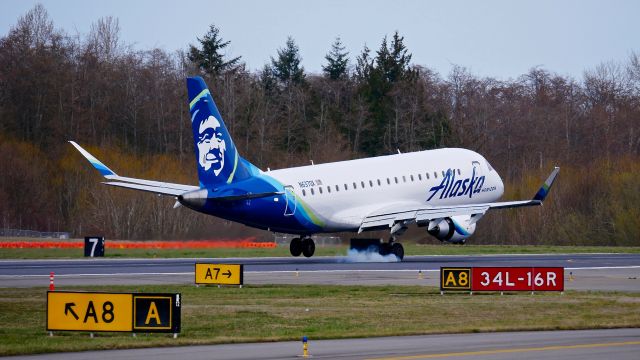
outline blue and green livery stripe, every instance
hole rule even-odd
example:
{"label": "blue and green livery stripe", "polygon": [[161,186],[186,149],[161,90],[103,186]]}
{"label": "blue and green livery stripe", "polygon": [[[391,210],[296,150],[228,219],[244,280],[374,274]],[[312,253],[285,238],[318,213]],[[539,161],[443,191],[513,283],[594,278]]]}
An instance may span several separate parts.
{"label": "blue and green livery stripe", "polygon": [[[308,204],[304,202],[301,198],[296,196],[295,199],[298,204],[302,207],[302,211],[296,213],[294,216],[298,217],[298,214],[305,218],[313,224],[321,228],[325,226],[324,222],[317,216]],[[278,189],[281,189],[281,191],[284,191],[284,185],[277,180],[267,175],[263,174],[261,176]],[[284,196],[287,196],[286,191]]]}
{"label": "blue and green livery stripe", "polygon": [[203,90],[189,102],[190,109],[190,111],[201,98],[206,96],[210,94],[210,92],[208,88],[206,88]]}
{"label": "blue and green livery stripe", "polygon": [[91,164],[104,176],[116,175],[115,174],[115,173],[108,168],[106,166],[99,162],[97,163],[90,161]]}
{"label": "blue and green livery stripe", "polygon": [[460,234],[464,236],[470,236],[471,234],[467,231],[454,220],[452,218],[452,221],[454,225],[455,230]]}
{"label": "blue and green livery stripe", "polygon": [[544,200],[549,190],[549,185],[545,183],[542,186],[538,191],[534,197],[533,200],[540,200],[540,201]]}
{"label": "blue and green livery stripe", "polygon": [[238,162],[238,152],[236,151],[234,151],[235,155],[234,160],[234,164],[233,169],[229,177],[226,182],[227,184],[231,184],[231,182],[232,182],[237,168]]}

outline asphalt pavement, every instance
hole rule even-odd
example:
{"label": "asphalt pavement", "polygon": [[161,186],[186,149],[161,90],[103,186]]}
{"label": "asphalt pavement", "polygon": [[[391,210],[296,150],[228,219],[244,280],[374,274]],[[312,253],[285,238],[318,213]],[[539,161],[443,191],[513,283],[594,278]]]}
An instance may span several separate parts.
{"label": "asphalt pavement", "polygon": [[[309,353],[312,359],[366,359],[389,360],[429,359],[472,359],[476,360],[495,359],[599,359],[638,359],[640,352],[640,329],[608,329],[602,330],[517,332],[433,335],[333,340],[309,340]],[[142,359],[160,360],[177,358],[194,360],[207,359],[251,360],[256,359],[299,359],[303,353],[301,342],[271,342],[265,343],[235,344],[173,347],[52,354],[16,357],[16,359],[50,359],[54,360],[109,359],[117,360]]]}
{"label": "asphalt pavement", "polygon": [[640,291],[640,254],[541,254],[537,255],[479,255],[457,256],[408,256],[401,262],[385,262],[378,258],[355,258],[346,256],[302,258],[284,257],[278,258],[172,259],[128,259],[94,258],[67,260],[0,260],[0,287],[25,287],[48,286],[50,272],[54,272],[56,286],[88,285],[184,284],[194,283],[194,263],[199,262],[244,264],[244,284],[323,284],[372,285],[389,284],[438,286],[438,276],[440,267],[516,266],[565,267],[565,289],[598,290]]}

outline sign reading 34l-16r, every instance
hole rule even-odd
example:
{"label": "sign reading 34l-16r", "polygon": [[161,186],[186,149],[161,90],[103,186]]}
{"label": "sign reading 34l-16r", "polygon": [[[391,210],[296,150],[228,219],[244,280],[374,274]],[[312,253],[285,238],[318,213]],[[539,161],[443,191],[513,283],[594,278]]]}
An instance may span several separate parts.
{"label": "sign reading 34l-16r", "polygon": [[472,269],[472,290],[477,291],[564,291],[564,268],[558,267],[476,267]]}
{"label": "sign reading 34l-16r", "polygon": [[564,268],[560,267],[484,267],[462,268],[447,268],[443,267],[441,270],[441,290],[498,291],[564,291]]}
{"label": "sign reading 34l-16r", "polygon": [[47,296],[47,331],[87,331],[96,332],[100,331],[127,332],[137,331],[146,332],[180,332],[180,294],[137,294],[48,291]]}

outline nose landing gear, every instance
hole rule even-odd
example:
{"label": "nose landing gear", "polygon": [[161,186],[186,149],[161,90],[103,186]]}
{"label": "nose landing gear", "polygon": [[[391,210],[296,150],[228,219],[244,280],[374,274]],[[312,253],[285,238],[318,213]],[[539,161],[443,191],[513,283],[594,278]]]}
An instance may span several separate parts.
{"label": "nose landing gear", "polygon": [[301,238],[297,237],[291,240],[290,245],[290,252],[292,256],[298,256],[303,255],[306,257],[310,257],[314,255],[315,249],[315,243],[311,237],[305,237]]}

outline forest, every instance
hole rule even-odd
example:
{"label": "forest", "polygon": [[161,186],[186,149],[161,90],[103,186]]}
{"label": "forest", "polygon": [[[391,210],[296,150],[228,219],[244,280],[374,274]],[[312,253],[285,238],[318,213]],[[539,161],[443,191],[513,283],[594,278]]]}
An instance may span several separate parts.
{"label": "forest", "polygon": [[[227,238],[254,235],[267,240],[272,234],[196,213],[184,208],[173,209],[174,199],[103,186],[101,177],[67,141],[76,140],[120,175],[197,185],[197,178],[184,77],[198,75],[206,79],[241,155],[263,170],[318,163],[446,147],[465,147],[485,155],[506,182],[504,200],[531,198],[554,165],[561,166],[560,176],[543,207],[494,211],[484,216],[469,244],[640,245],[640,55],[632,51],[624,62],[605,61],[577,79],[537,66],[518,77],[506,80],[478,76],[458,65],[445,75],[415,63],[401,33],[392,32],[371,49],[365,46],[358,54],[349,54],[338,37],[328,48],[321,73],[306,72],[295,39],[290,36],[259,71],[249,71],[240,56],[230,57],[223,30],[212,24],[207,34],[194,34],[193,42],[178,50],[154,49],[141,50],[120,40],[119,21],[111,16],[97,19],[87,35],[70,35],[54,25],[43,5],[37,5],[18,19],[8,33],[0,36],[0,228],[69,232],[75,237],[101,233],[110,239],[176,239]],[[406,233],[405,240],[437,243],[421,228]]]}

